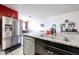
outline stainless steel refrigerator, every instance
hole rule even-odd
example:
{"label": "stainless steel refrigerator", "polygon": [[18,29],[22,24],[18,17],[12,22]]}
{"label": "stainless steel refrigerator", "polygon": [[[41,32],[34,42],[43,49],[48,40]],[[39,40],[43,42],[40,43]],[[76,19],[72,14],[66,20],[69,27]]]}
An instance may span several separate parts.
{"label": "stainless steel refrigerator", "polygon": [[20,20],[18,20],[8,17],[2,16],[2,50],[9,48],[18,44],[21,43],[21,38],[20,37],[22,30]]}

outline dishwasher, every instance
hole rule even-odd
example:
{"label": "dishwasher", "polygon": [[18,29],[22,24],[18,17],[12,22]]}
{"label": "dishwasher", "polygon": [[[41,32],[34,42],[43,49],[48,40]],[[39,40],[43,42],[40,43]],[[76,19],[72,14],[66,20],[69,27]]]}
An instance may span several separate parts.
{"label": "dishwasher", "polygon": [[30,37],[24,36],[23,37],[23,54],[26,55],[34,55],[35,53],[35,39]]}

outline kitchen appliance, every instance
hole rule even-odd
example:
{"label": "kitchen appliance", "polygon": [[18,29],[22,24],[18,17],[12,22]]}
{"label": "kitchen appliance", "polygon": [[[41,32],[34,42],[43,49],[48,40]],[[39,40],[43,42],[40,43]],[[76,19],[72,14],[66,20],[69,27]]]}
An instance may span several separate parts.
{"label": "kitchen appliance", "polygon": [[13,19],[8,17],[2,16],[2,20],[1,18],[2,24],[1,23],[2,27],[2,48],[3,50],[12,46],[12,38],[13,34],[12,36],[13,30]]}
{"label": "kitchen appliance", "polygon": [[20,23],[21,25],[20,21],[9,17],[2,16],[2,19],[0,20],[1,24],[2,28],[1,26],[2,31],[0,33],[1,33],[1,37],[0,37],[2,42],[1,46],[2,44],[2,50],[4,50],[11,47],[16,45],[22,42],[20,40],[20,36],[19,32],[21,32],[21,27]]}
{"label": "kitchen appliance", "polygon": [[26,55],[34,55],[35,53],[35,39],[30,37],[24,36],[23,37],[23,44],[24,42],[23,47],[23,54]]}

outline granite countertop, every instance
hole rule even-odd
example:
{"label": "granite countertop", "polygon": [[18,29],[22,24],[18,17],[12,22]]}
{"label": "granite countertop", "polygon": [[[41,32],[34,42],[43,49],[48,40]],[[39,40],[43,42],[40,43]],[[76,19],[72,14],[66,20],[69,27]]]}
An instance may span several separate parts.
{"label": "granite countertop", "polygon": [[56,36],[52,38],[46,37],[42,37],[39,35],[32,33],[24,33],[23,35],[25,36],[29,36],[35,38],[39,38],[40,39],[49,41],[58,43],[66,45],[75,47],[79,48],[79,44],[76,42],[68,42],[63,40],[65,39],[61,36]]}

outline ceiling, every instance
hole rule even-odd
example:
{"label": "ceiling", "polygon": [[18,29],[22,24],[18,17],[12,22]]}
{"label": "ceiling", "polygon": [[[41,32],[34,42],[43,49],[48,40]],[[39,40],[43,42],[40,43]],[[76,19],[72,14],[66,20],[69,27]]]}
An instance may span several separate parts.
{"label": "ceiling", "polygon": [[79,4],[3,4],[6,6],[12,9],[17,10],[19,14],[19,18],[25,17],[25,18],[30,16],[30,17],[42,19],[43,18],[49,17],[61,14],[70,12],[77,11],[79,10]]}

